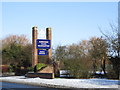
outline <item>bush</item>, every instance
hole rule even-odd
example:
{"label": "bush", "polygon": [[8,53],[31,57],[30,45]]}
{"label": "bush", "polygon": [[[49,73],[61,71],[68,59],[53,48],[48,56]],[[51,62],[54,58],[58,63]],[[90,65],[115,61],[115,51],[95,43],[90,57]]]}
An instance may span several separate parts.
{"label": "bush", "polygon": [[65,69],[70,71],[70,75],[75,78],[89,78],[90,77],[89,70],[90,72],[90,67],[87,63],[87,60],[83,59],[85,60],[79,59],[69,59],[64,62],[65,68]]}
{"label": "bush", "polygon": [[26,68],[29,70],[27,71],[34,71],[34,69],[35,68],[31,67]]}
{"label": "bush", "polygon": [[23,67],[19,64],[16,66],[15,73],[15,75],[21,76],[22,75],[26,75],[24,74],[28,73],[28,69],[27,69]]}
{"label": "bush", "polygon": [[15,72],[16,66],[14,64],[10,64],[9,67],[9,72]]}
{"label": "bush", "polygon": [[36,72],[42,69],[48,65],[42,63],[38,63],[34,68],[34,72]]}
{"label": "bush", "polygon": [[112,70],[107,73],[107,78],[110,79],[118,79],[116,74],[114,70]]}

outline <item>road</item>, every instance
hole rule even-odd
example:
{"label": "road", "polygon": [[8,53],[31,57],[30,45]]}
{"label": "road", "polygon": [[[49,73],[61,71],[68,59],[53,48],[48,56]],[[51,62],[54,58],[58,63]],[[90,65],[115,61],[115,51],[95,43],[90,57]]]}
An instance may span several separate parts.
{"label": "road", "polygon": [[50,88],[42,87],[34,86],[21,84],[13,83],[4,82],[0,82],[0,88],[2,88],[2,90],[25,90],[23,89],[27,90],[25,89],[30,90],[35,90],[33,89],[38,90],[61,90],[59,89]]}
{"label": "road", "polygon": [[[72,89],[68,88],[70,89],[59,89],[51,88],[41,87],[28,85],[20,84],[12,83],[4,82],[0,82],[0,90],[118,90],[120,89],[114,88],[95,88],[97,89],[93,88],[95,89],[91,88],[80,88],[76,89],[78,88],[74,89],[76,88]],[[3,89],[1,89],[1,88],[2,88]]]}

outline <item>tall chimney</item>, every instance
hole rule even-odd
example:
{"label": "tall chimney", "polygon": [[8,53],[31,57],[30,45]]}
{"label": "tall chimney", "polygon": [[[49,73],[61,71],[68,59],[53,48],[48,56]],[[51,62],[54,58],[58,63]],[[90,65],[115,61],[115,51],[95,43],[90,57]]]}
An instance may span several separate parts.
{"label": "tall chimney", "polygon": [[52,29],[49,27],[50,28],[46,28],[46,39],[50,40],[50,46],[51,48],[49,49],[48,49],[47,62],[49,65],[51,63],[52,55],[52,41],[51,42],[52,38]]}
{"label": "tall chimney", "polygon": [[32,67],[34,67],[38,62],[38,58],[37,51],[38,49],[36,47],[36,42],[38,34],[36,25],[35,27],[32,28]]}

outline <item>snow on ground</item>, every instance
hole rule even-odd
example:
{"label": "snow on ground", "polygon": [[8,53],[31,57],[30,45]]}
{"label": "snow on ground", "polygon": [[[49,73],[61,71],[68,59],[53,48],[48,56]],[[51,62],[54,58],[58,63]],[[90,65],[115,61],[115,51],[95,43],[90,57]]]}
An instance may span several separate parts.
{"label": "snow on ground", "polygon": [[39,85],[39,86],[43,85],[43,86],[45,85],[52,86],[50,85],[55,86],[64,87],[68,87],[72,88],[70,87],[77,88],[117,88],[119,87],[120,89],[120,82],[119,80],[115,80],[101,79],[59,79],[61,78],[50,79],[34,78],[27,78],[23,76],[12,76],[10,77],[0,77],[0,81],[5,81],[12,82],[21,83],[28,84]]}

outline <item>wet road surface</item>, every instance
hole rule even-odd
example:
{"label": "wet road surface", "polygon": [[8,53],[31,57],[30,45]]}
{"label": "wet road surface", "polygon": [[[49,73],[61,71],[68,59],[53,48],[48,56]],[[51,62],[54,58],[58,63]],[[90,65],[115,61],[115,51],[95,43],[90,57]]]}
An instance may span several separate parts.
{"label": "wet road surface", "polygon": [[25,90],[23,89],[27,90],[25,89],[30,90],[61,90],[59,89],[50,88],[42,87],[34,86],[21,84],[13,83],[4,82],[0,82],[0,88],[2,88],[2,90],[21,90],[19,89]]}

